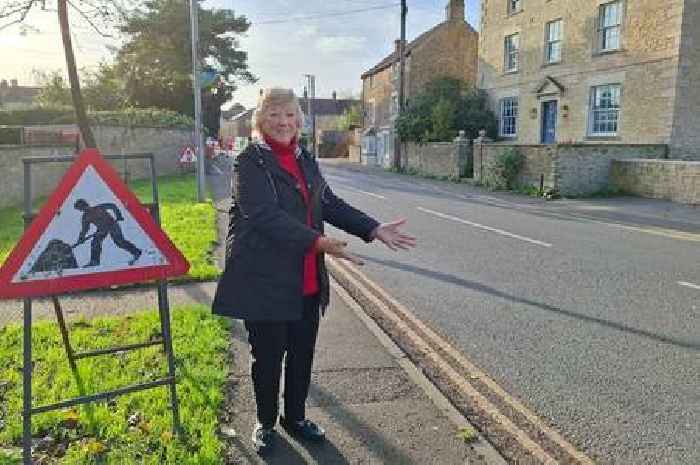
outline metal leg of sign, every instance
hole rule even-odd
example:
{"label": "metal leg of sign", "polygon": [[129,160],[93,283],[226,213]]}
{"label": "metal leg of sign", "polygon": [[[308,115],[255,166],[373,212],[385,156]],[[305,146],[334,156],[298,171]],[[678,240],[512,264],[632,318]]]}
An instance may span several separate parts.
{"label": "metal leg of sign", "polygon": [[24,465],[31,465],[32,461],[32,456],[31,452],[32,446],[31,424],[32,406],[32,374],[33,370],[32,361],[32,317],[31,313],[32,307],[32,303],[31,299],[24,299],[24,340],[23,383],[23,461]]}
{"label": "metal leg of sign", "polygon": [[73,349],[70,343],[68,332],[63,314],[62,309],[59,302],[57,297],[52,297],[55,312],[58,324],[60,329],[63,342],[65,348],[69,363],[71,367],[74,372],[76,371],[76,367],[74,353]]}
{"label": "metal leg of sign", "polygon": [[168,366],[168,375],[171,380],[170,385],[170,390],[173,420],[173,433],[178,435],[182,434],[179,415],[179,408],[176,387],[176,380],[175,367],[170,324],[170,317],[169,304],[167,290],[167,282],[163,280],[158,283],[158,298],[164,349],[166,354]]}

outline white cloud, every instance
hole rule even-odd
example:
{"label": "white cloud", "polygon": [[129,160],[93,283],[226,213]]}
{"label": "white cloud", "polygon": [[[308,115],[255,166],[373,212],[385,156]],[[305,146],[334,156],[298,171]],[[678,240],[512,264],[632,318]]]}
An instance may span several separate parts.
{"label": "white cloud", "polygon": [[315,25],[302,25],[298,30],[297,35],[302,38],[316,37],[318,35],[319,31],[319,27]]}
{"label": "white cloud", "polygon": [[320,51],[326,53],[330,53],[353,52],[363,50],[367,41],[367,37],[339,36],[332,37],[321,37],[316,42],[316,48]]}

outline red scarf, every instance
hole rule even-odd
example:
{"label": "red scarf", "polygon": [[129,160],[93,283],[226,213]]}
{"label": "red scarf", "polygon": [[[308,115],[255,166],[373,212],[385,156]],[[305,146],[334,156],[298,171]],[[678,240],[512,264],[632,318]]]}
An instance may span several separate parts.
{"label": "red scarf", "polygon": [[[295,154],[298,146],[296,137],[287,145],[282,144],[265,135],[264,140],[271,148],[282,168],[294,177],[299,187],[305,203],[307,207],[307,226],[312,227],[311,209],[309,203],[309,194],[305,180],[298,163]],[[315,243],[305,255],[304,260],[303,291],[303,296],[313,295],[319,292],[319,288],[317,276],[316,249]]]}

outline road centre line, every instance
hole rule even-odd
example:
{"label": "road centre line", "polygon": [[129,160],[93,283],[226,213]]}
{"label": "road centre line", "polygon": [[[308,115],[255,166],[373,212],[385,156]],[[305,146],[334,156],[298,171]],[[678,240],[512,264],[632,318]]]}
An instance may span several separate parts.
{"label": "road centre line", "polygon": [[678,281],[677,283],[682,286],[687,287],[698,290],[700,290],[700,285],[688,282],[682,281]]}
{"label": "road centre line", "polygon": [[417,207],[418,210],[441,218],[450,220],[470,226],[516,239],[545,247],[552,247],[552,244],[522,236],[499,229],[477,223],[471,222],[454,216],[431,210],[421,207]]}
{"label": "road centre line", "polygon": [[341,190],[348,190],[353,192],[360,193],[377,198],[384,200],[388,199],[384,196],[377,194],[357,189],[346,186],[338,186],[337,188]]}

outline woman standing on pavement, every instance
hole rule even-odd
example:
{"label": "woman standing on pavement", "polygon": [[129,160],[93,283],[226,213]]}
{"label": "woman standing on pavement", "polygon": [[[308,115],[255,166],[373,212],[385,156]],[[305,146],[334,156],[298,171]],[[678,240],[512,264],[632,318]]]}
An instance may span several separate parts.
{"label": "woman standing on pavement", "polygon": [[297,144],[304,116],[292,90],[273,88],[263,91],[256,108],[254,125],[261,138],[247,147],[239,156],[233,174],[233,193],[227,244],[226,266],[218,284],[213,305],[213,313],[244,320],[251,349],[251,370],[257,408],[257,421],[252,434],[253,445],[259,453],[269,450],[274,442],[278,411],[278,396],[283,356],[286,352],[285,369],[284,414],[279,423],[290,433],[307,440],[320,441],[325,437],[324,429],[305,417],[305,407],[320,316],[329,304],[329,281],[323,254],[362,264],[346,250],[346,242],[324,235],[324,221],[368,242],[377,239],[393,250],[413,247],[416,239],[399,231],[405,220],[382,224],[339,199],[325,181],[313,156]]}

